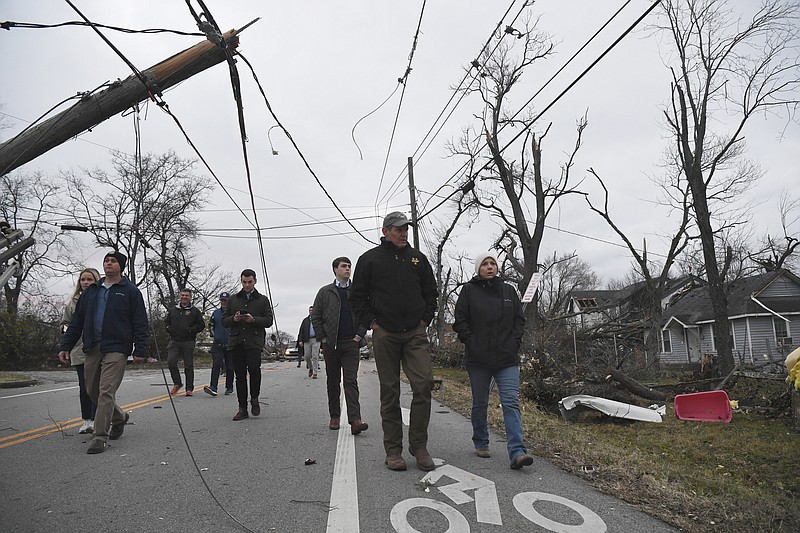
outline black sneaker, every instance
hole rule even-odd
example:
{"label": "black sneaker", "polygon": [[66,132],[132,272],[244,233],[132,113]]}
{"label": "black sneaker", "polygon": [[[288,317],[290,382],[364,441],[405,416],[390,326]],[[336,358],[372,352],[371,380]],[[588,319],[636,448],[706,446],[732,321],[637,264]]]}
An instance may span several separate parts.
{"label": "black sneaker", "polygon": [[128,423],[129,417],[129,413],[125,413],[125,419],[122,424],[114,425],[112,424],[109,434],[109,439],[114,440],[119,439],[122,435],[124,431],[124,426]]}
{"label": "black sneaker", "polygon": [[217,391],[209,386],[204,386],[203,391],[208,394],[212,396],[217,396]]}
{"label": "black sneaker", "polygon": [[98,439],[94,439],[92,443],[87,450],[87,454],[94,454],[103,453],[109,447],[108,443],[102,440]]}

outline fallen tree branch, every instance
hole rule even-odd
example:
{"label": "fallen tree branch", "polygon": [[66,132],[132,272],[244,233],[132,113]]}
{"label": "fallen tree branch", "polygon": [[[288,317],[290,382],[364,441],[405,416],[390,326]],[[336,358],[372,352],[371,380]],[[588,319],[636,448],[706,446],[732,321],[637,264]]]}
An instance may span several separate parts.
{"label": "fallen tree branch", "polygon": [[665,393],[643,385],[629,377],[620,371],[615,369],[610,369],[609,375],[627,390],[633,394],[654,401],[666,402],[669,396]]}

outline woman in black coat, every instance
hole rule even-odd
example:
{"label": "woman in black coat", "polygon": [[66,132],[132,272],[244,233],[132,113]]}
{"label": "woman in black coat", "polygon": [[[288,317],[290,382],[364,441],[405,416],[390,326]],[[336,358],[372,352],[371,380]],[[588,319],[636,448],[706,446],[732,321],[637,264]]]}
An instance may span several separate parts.
{"label": "woman in black coat", "polygon": [[465,363],[470,380],[473,400],[472,406],[473,444],[479,457],[490,458],[487,413],[491,380],[496,381],[503,410],[507,447],[511,469],[517,469],[533,464],[533,459],[525,449],[521,413],[519,407],[519,350],[525,321],[520,300],[516,290],[498,277],[498,267],[495,253],[487,252],[478,255],[475,261],[476,276],[463,286],[456,305],[454,328],[465,348]]}

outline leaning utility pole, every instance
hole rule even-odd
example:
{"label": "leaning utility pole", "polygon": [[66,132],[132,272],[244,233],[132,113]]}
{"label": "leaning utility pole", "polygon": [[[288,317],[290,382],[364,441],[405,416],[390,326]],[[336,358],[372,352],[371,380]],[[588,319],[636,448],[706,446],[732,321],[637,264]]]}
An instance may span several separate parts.
{"label": "leaning utility pole", "polygon": [[[0,149],[0,176],[6,174],[75,136],[151,97],[151,91],[159,93],[221,62],[226,61],[226,50],[208,41],[203,41],[141,72],[148,83],[149,88],[135,75],[113,83],[107,88],[95,94],[87,94],[74,106],[1,144]],[[230,30],[223,36],[232,48],[238,47],[237,30]]]}

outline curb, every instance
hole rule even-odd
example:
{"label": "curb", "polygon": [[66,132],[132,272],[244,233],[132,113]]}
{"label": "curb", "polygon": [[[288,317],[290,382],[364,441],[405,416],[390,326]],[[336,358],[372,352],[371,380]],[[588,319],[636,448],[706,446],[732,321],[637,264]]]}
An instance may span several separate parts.
{"label": "curb", "polygon": [[40,381],[33,379],[31,380],[14,381],[4,382],[0,382],[0,389],[11,388],[19,388],[23,387],[32,386],[38,384]]}

